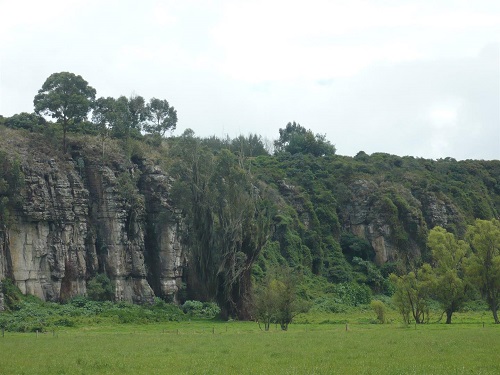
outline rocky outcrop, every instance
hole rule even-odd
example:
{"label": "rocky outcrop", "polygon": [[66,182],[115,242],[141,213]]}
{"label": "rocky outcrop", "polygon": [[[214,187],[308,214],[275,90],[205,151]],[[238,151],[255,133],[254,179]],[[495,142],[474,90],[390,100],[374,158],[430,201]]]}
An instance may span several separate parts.
{"label": "rocky outcrop", "polygon": [[5,310],[4,302],[4,298],[2,282],[0,280],[0,312]]}
{"label": "rocky outcrop", "polygon": [[457,209],[452,203],[439,199],[432,193],[423,195],[422,199],[417,199],[410,190],[398,184],[390,183],[378,183],[373,180],[357,180],[350,185],[351,196],[348,204],[341,208],[344,227],[357,236],[369,241],[374,249],[374,260],[378,265],[399,260],[403,257],[410,259],[418,259],[426,248],[425,242],[429,228],[439,225],[446,228],[456,223],[462,222]]}
{"label": "rocky outcrop", "polygon": [[88,234],[90,225],[88,211],[89,194],[75,170],[69,162],[65,164],[52,159],[35,157],[22,166],[25,179],[25,188],[22,194],[24,203],[9,231],[9,235],[4,254],[9,258],[5,261],[9,266],[7,270],[23,293],[33,294],[47,300],[65,299],[77,294],[84,294],[87,274],[87,260],[92,249],[87,249]]}
{"label": "rocky outcrop", "polygon": [[180,287],[185,256],[181,245],[179,230],[181,223],[179,214],[168,199],[169,179],[160,169],[143,165],[143,170],[129,162],[116,161],[105,163],[99,162],[98,152],[90,147],[74,146],[72,157],[63,157],[42,152],[30,150],[19,145],[15,157],[20,159],[25,180],[24,188],[21,192],[23,204],[15,215],[15,220],[4,234],[0,250],[0,279],[9,275],[23,293],[34,294],[44,300],[58,301],[85,294],[88,280],[99,273],[105,273],[111,280],[115,288],[115,299],[139,303],[150,302],[155,295],[174,300]]}
{"label": "rocky outcrop", "polygon": [[144,195],[147,215],[146,242],[148,248],[147,259],[148,268],[150,273],[148,278],[156,294],[167,300],[177,302],[178,293],[183,287],[182,278],[184,269],[186,265],[186,256],[181,242],[184,229],[181,210],[175,208],[170,198],[170,190],[173,179],[165,175],[160,168],[143,161],[141,164],[143,171],[139,184],[141,191]]}
{"label": "rocky outcrop", "polygon": [[389,261],[396,261],[398,254],[397,247],[394,241],[391,240],[392,229],[385,217],[377,212],[377,201],[376,196],[379,190],[379,186],[374,181],[362,180],[358,180],[351,185],[351,195],[350,202],[345,208],[343,213],[344,221],[344,227],[357,236],[367,240],[371,243],[375,253],[374,257],[376,264],[382,264]]}
{"label": "rocky outcrop", "polygon": [[456,206],[445,197],[439,197],[436,193],[429,192],[422,196],[421,200],[423,208],[423,213],[429,227],[431,228],[436,226],[440,226],[447,229],[458,229],[458,232],[464,232],[459,228],[464,226],[465,221]]}

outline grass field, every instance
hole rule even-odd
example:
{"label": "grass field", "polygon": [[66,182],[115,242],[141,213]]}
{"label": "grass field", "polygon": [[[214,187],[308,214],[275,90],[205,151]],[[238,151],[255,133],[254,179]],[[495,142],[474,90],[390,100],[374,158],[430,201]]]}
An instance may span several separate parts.
{"label": "grass field", "polygon": [[110,325],[75,328],[44,333],[16,333],[6,332],[4,337],[0,337],[0,374],[292,374],[500,374],[500,327],[488,321],[483,325],[480,317],[452,325],[434,324],[406,327],[399,324],[375,324],[349,323],[346,330],[346,324],[292,324],[286,333],[273,328],[268,332],[261,331],[255,322],[224,322],[202,321],[140,325]]}

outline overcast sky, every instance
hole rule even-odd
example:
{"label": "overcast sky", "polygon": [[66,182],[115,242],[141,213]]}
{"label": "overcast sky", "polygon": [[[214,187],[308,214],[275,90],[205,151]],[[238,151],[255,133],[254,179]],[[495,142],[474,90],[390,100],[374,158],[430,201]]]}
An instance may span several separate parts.
{"label": "overcast sky", "polygon": [[33,111],[33,98],[49,74],[66,71],[81,75],[102,96],[138,95],[166,99],[177,109],[179,120],[175,135],[190,127],[199,136],[215,135],[221,137],[253,133],[274,140],[288,121],[295,121],[316,133],[326,134],[341,155],[355,155],[359,150],[438,159],[450,156],[459,159],[500,159],[500,76],[499,71],[500,1],[474,1],[310,0],[222,1],[34,0],[0,0],[0,114],[4,116]]}

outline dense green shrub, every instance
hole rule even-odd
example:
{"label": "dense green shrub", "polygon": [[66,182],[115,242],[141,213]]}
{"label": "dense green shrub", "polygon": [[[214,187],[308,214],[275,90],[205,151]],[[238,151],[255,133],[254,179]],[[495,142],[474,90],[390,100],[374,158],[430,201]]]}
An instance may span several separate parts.
{"label": "dense green shrub", "polygon": [[342,251],[346,258],[350,261],[356,257],[360,258],[364,260],[372,260],[375,254],[374,250],[372,246],[366,239],[362,238],[350,233],[343,233],[340,240]]}
{"label": "dense green shrub", "polygon": [[21,165],[19,161],[13,160],[7,153],[0,150],[0,235],[3,234],[3,230],[11,225],[12,221],[12,214],[22,203],[22,196],[18,193],[24,185],[24,176],[21,170]]}
{"label": "dense green shrub", "polygon": [[337,299],[333,298],[325,297],[321,297],[314,300],[310,310],[312,312],[316,312],[339,313],[344,313],[349,310],[349,306],[339,303]]}
{"label": "dense green shrub", "polygon": [[336,302],[349,306],[356,306],[364,304],[369,304],[371,300],[371,291],[369,287],[363,284],[351,283],[344,283],[335,285],[334,289],[335,299]]}
{"label": "dense green shrub", "polygon": [[113,300],[114,296],[114,289],[111,280],[104,274],[97,274],[94,278],[90,279],[87,285],[87,294],[89,298],[94,301],[102,301]]}
{"label": "dense green shrub", "polygon": [[1,284],[2,286],[2,291],[4,295],[4,307],[8,310],[17,310],[22,302],[23,295],[19,288],[9,279],[3,279]]}
{"label": "dense green shrub", "polygon": [[386,322],[386,309],[385,305],[382,301],[378,300],[374,300],[372,301],[371,301],[370,305],[374,311],[377,317],[378,322],[382,323],[382,324]]}
{"label": "dense green shrub", "polygon": [[74,297],[68,304],[63,304],[43,302],[37,299],[23,297],[17,304],[16,310],[0,313],[0,326],[9,331],[25,332],[46,331],[52,330],[58,327],[72,327],[81,325],[98,324],[102,322],[128,324],[126,323],[143,324],[170,321],[179,321],[185,319],[185,315],[178,306],[157,301],[151,305],[135,305],[123,302],[115,303],[108,301],[102,302],[90,300],[82,296]]}
{"label": "dense green shrub", "polygon": [[37,131],[38,129],[46,124],[46,120],[42,116],[32,113],[21,112],[10,117],[5,119],[5,125],[11,128],[26,129],[32,131]]}
{"label": "dense green shrub", "polygon": [[203,302],[192,300],[187,300],[182,306],[182,311],[186,314],[192,317],[201,318],[208,318],[210,319],[215,317],[220,314],[221,310],[217,304],[213,302]]}

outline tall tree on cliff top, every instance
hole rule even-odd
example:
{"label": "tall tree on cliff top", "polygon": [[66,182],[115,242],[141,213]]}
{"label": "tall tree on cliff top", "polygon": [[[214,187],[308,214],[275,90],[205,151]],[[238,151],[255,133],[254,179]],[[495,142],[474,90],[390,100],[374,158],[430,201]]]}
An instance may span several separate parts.
{"label": "tall tree on cliff top", "polygon": [[101,139],[102,145],[102,156],[104,159],[104,151],[105,141],[109,136],[111,130],[115,124],[117,120],[118,116],[116,112],[116,100],[110,96],[106,98],[102,97],[95,101],[93,110],[92,115],[92,120],[96,126],[99,135]]}
{"label": "tall tree on cliff top", "polygon": [[48,77],[34,99],[35,112],[38,114],[49,115],[62,125],[63,131],[63,148],[66,152],[66,134],[68,126],[71,122],[79,122],[86,119],[96,95],[96,90],[90,86],[81,76],[66,72],[54,73]]}
{"label": "tall tree on cliff top", "polygon": [[156,98],[152,98],[146,107],[147,116],[150,122],[150,123],[145,125],[144,128],[147,132],[155,134],[159,134],[163,137],[166,131],[171,131],[175,130],[177,122],[177,112],[172,105],[171,107],[167,100],[161,100]]}
{"label": "tall tree on cliff top", "polygon": [[128,99],[128,115],[130,123],[130,128],[136,132],[136,133],[140,133],[142,129],[144,122],[148,117],[145,99],[141,96],[134,94]]}
{"label": "tall tree on cliff top", "polygon": [[294,122],[292,123],[289,122],[284,129],[279,129],[280,136],[278,140],[275,141],[275,153],[288,152],[291,154],[310,154],[314,156],[326,156],[335,154],[336,150],[334,145],[333,145],[327,140],[325,135],[318,134],[314,135],[312,131],[306,129],[299,124]]}

